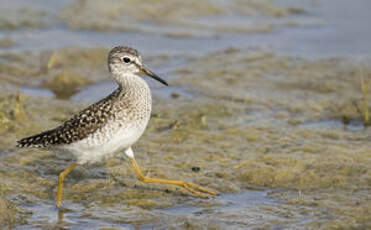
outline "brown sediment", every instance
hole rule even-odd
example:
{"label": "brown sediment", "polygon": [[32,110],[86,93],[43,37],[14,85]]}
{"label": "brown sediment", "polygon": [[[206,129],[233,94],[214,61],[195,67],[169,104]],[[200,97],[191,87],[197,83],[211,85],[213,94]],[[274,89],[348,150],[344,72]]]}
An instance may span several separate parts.
{"label": "brown sediment", "polygon": [[18,92],[19,93],[13,94],[6,94],[6,93],[0,97],[0,120],[1,128],[4,130],[13,122],[21,121],[26,119],[26,116],[23,105],[24,99],[23,95]]}
{"label": "brown sediment", "polygon": [[[54,92],[58,98],[68,98],[82,89],[82,87],[92,83],[107,79],[107,69],[106,64],[107,50],[103,48],[66,48],[62,50],[34,52],[7,52],[0,55],[1,59],[0,64],[0,74],[2,82],[6,82],[21,87],[23,86],[47,88]],[[92,72],[90,69],[94,67],[97,71]]]}
{"label": "brown sediment", "polygon": [[[228,23],[224,25],[217,21],[210,19],[210,17],[235,15],[252,17],[266,15],[274,17],[284,17],[294,14],[301,13],[300,9],[287,8],[273,4],[272,1],[230,1],[226,2],[204,1],[168,1],[170,0],[145,2],[137,1],[114,1],[95,1],[93,4],[88,1],[76,1],[70,4],[61,11],[60,16],[63,21],[71,28],[104,31],[132,31],[137,32],[162,34],[174,37],[207,36],[215,36],[222,32],[244,33],[259,32],[269,32],[276,26],[283,26],[273,21],[269,21],[263,22],[261,18],[259,23],[243,24]],[[89,16],[93,14],[98,16],[93,18]],[[201,20],[209,18],[209,20]]]}
{"label": "brown sediment", "polygon": [[6,201],[0,194],[0,227],[5,229],[9,229],[16,224],[17,220],[16,215],[16,210],[14,206],[8,201]]}
{"label": "brown sediment", "polygon": [[[178,76],[170,80],[171,85],[184,87],[196,94],[195,98],[179,97],[175,99],[155,98],[152,118],[146,132],[134,148],[137,160],[146,176],[190,181],[223,193],[238,193],[251,188],[273,189],[268,195],[280,202],[260,204],[248,209],[249,215],[236,208],[225,211],[219,198],[207,200],[204,204],[216,220],[214,225],[221,228],[227,224],[225,216],[239,221],[241,229],[247,221],[254,226],[295,226],[300,225],[310,228],[354,228],[367,226],[369,221],[370,165],[370,129],[357,128],[357,122],[363,116],[358,107],[362,105],[362,93],[359,87],[357,64],[346,59],[333,59],[313,60],[281,56],[269,51],[259,49],[243,50],[230,48],[199,58],[190,58],[187,66],[174,72]],[[17,197],[22,195],[24,200],[14,199],[16,205],[21,206],[27,201],[33,202],[35,196],[40,201],[54,200],[58,173],[64,170],[72,160],[71,156],[32,149],[14,150],[15,139],[53,127],[85,106],[53,99],[41,99],[30,96],[17,98],[16,93],[1,91],[0,118],[8,124],[1,127],[1,163],[7,165],[5,170],[0,170],[0,186],[6,198],[10,193]],[[179,204],[190,203],[194,206],[197,199],[172,186],[140,183],[126,160],[116,156],[98,165],[77,167],[66,179],[65,201],[86,206],[84,213],[98,219],[90,210],[112,210],[118,206],[127,208],[122,216],[109,215],[109,220],[115,223],[130,222],[130,218],[135,214],[134,223],[166,223],[170,226],[188,226],[192,229],[212,221],[205,219],[189,222],[186,215],[177,216],[180,225],[170,218],[151,210],[173,208]],[[57,53],[56,61],[50,72],[56,73],[70,65],[69,58],[57,60],[61,54]],[[99,63],[98,52],[96,61],[81,62],[93,72],[102,71],[90,63]],[[263,220],[253,218],[265,214]],[[82,50],[66,55],[77,55]],[[345,117],[349,123],[341,121]],[[200,170],[192,170],[196,165]]]}
{"label": "brown sediment", "polygon": [[71,72],[62,72],[55,75],[54,78],[44,83],[43,86],[49,89],[53,92],[54,92],[57,98],[67,99],[69,98],[81,90],[84,86],[88,85],[91,81],[86,77],[81,76]]}
{"label": "brown sediment", "polygon": [[3,48],[7,48],[11,47],[15,45],[15,41],[11,38],[13,37],[7,36],[2,36],[4,37],[0,38],[0,47]]}
{"label": "brown sediment", "polygon": [[54,18],[54,17],[43,10],[32,7],[17,7],[16,4],[3,5],[5,6],[0,10],[0,28],[4,30],[14,30],[22,28],[40,28],[48,26]]}

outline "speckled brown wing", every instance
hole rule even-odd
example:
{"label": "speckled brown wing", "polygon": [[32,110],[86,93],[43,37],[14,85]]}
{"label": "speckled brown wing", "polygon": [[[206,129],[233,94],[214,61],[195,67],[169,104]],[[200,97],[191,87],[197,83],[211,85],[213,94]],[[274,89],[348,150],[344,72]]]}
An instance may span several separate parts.
{"label": "speckled brown wing", "polygon": [[69,144],[83,139],[89,135],[93,133],[104,125],[111,117],[114,113],[112,100],[116,100],[120,92],[121,91],[117,90],[105,98],[90,106],[85,109],[70,119],[65,122],[61,125],[54,129],[45,131],[39,134],[24,138],[18,141],[17,147],[23,148],[26,147],[41,147],[41,148],[54,146],[56,145]]}

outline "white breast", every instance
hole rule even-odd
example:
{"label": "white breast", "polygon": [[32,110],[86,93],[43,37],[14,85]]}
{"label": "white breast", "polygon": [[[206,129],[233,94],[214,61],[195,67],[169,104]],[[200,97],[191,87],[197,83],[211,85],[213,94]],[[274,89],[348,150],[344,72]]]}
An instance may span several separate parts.
{"label": "white breast", "polygon": [[148,121],[143,123],[143,121],[139,123],[134,122],[121,126],[114,122],[109,123],[97,132],[88,136],[88,137],[75,143],[73,143],[67,146],[63,146],[63,149],[71,153],[76,157],[79,164],[89,163],[93,163],[101,160],[107,157],[111,156],[120,150],[124,150],[128,148],[134,144],[140,137],[144,131]]}
{"label": "white breast", "polygon": [[61,150],[72,153],[76,157],[79,164],[99,162],[103,158],[111,156],[120,150],[125,150],[131,147],[140,137],[143,133],[146,127],[150,117],[152,101],[149,87],[145,81],[135,74],[128,74],[122,77],[125,82],[125,92],[120,100],[114,102],[116,107],[115,116],[112,117],[110,121],[102,127],[82,140],[66,145],[58,146]]}

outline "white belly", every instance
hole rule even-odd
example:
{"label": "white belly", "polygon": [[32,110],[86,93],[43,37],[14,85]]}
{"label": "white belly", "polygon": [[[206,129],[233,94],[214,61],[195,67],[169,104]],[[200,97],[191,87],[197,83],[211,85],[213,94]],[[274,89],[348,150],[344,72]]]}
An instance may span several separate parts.
{"label": "white belly", "polygon": [[125,127],[121,127],[114,123],[108,124],[101,129],[97,133],[92,134],[80,141],[73,143],[67,146],[64,144],[63,149],[71,153],[76,157],[79,164],[89,163],[93,163],[101,160],[112,155],[120,150],[124,150],[127,149],[135,143],[140,137],[143,133],[148,122],[142,122],[138,123],[125,124]]}

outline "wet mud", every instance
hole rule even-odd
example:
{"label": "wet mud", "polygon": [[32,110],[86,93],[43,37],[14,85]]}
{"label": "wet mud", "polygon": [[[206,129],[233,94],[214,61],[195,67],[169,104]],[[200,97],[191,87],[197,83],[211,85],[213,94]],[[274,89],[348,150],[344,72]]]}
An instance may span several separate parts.
{"label": "wet mud", "polygon": [[[184,193],[175,187],[141,183],[137,180],[133,171],[122,153],[99,164],[78,167],[67,177],[64,198],[68,216],[73,219],[82,212],[89,216],[87,221],[108,218],[111,225],[122,224],[141,226],[162,226],[174,217],[164,210],[174,210],[177,221],[169,225],[197,228],[205,223],[213,223],[218,228],[223,228],[231,221],[241,228],[263,224],[268,228],[276,226],[295,226],[301,223],[314,228],[318,227],[331,228],[338,226],[346,228],[366,226],[369,216],[369,188],[370,130],[362,126],[362,95],[357,77],[361,67],[366,74],[371,70],[345,59],[313,60],[280,56],[265,50],[245,50],[227,49],[199,58],[191,58],[184,67],[174,70],[170,84],[174,87],[182,87],[193,93],[191,97],[183,96],[181,91],[174,97],[165,97],[155,94],[153,115],[149,127],[134,149],[139,162],[148,176],[188,180],[208,187],[221,193],[220,197],[203,200]],[[47,216],[38,213],[38,208],[53,210],[57,175],[73,161],[72,156],[33,149],[17,150],[14,146],[16,139],[53,127],[87,104],[49,98],[40,98],[20,92],[16,94],[9,89],[3,91],[1,107],[2,135],[1,186],[3,195],[20,209],[22,218],[38,222]],[[255,205],[251,214],[247,207],[241,215],[238,205],[228,208],[229,201],[225,197],[249,197],[250,191],[263,194],[260,199],[267,201]],[[184,215],[182,207],[189,207],[192,216]],[[352,129],[353,124],[343,120],[358,122],[359,129]],[[259,220],[259,212],[270,214]],[[114,214],[100,213],[107,209]],[[128,218],[122,221],[120,212]],[[232,220],[225,217],[233,214]],[[334,124],[331,120],[339,120]]]}
{"label": "wet mud", "polygon": [[[75,1],[65,7],[61,12],[60,17],[67,26],[76,29],[104,31],[120,31],[159,34],[175,37],[214,36],[224,33],[260,33],[271,32],[274,28],[284,26],[292,26],[295,24],[290,20],[282,20],[278,22],[268,18],[283,18],[295,14],[299,14],[303,13],[303,9],[289,7],[279,6],[269,1],[249,1],[245,2],[237,1],[190,1],[186,2],[182,1],[150,1],[150,4],[139,1],[95,1],[94,3],[87,1]],[[267,16],[268,19],[250,23],[242,23],[237,19],[242,18],[257,18],[261,16]],[[218,20],[219,16],[227,17],[229,20]],[[97,16],[93,18],[88,16],[93,14]]]}
{"label": "wet mud", "polygon": [[[77,166],[66,179],[63,196],[63,209],[56,209],[55,202],[58,174],[75,161],[72,155],[34,149],[16,149],[16,140],[56,126],[83,108],[106,95],[117,87],[110,80],[106,64],[108,47],[94,46],[72,46],[52,49],[30,50],[10,50],[9,46],[17,47],[19,38],[5,37],[15,42],[6,43],[0,53],[0,228],[29,229],[232,229],[351,229],[370,228],[371,130],[364,124],[364,116],[371,104],[360,85],[361,74],[366,85],[371,85],[370,58],[338,57],[320,58],[286,55],[269,48],[255,46],[222,48],[196,55],[142,52],[144,62],[169,82],[170,87],[166,88],[147,78],[153,93],[153,114],[147,130],[133,149],[139,164],[147,176],[190,181],[219,192],[219,196],[206,199],[195,197],[176,187],[139,182],[124,153],[118,152],[115,156],[97,164]],[[45,16],[54,18],[46,23],[34,24],[46,28],[54,23],[65,24],[74,30],[120,31],[124,33],[140,32],[149,33],[160,24],[166,27],[166,34],[160,30],[159,35],[182,34],[184,28],[193,28],[190,35],[204,36],[200,28],[209,36],[223,30],[219,25],[210,25],[205,29],[194,21],[194,17],[224,17],[232,12],[247,16],[263,17],[263,24],[273,18],[284,21],[295,20],[294,15],[306,14],[307,8],[288,7],[268,1],[250,1],[246,5],[239,1],[213,3],[206,1],[199,4],[195,9],[183,1],[184,7],[177,7],[167,1],[153,1],[154,8],[148,9],[146,5],[135,1],[137,9],[124,8],[122,3],[114,1],[107,7],[99,0],[95,6],[88,1],[72,1],[53,11],[41,7],[34,9],[46,11]],[[133,30],[128,27],[130,20],[142,25]],[[87,12],[94,12],[102,17],[86,19]],[[149,30],[145,25],[149,20],[155,24]],[[13,22],[19,30],[25,26],[19,22]],[[173,26],[180,27],[180,31],[172,30]],[[225,34],[237,32],[233,28]]]}

